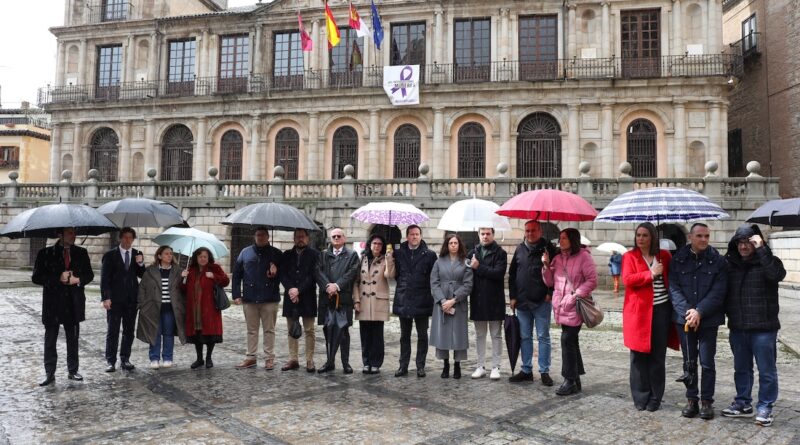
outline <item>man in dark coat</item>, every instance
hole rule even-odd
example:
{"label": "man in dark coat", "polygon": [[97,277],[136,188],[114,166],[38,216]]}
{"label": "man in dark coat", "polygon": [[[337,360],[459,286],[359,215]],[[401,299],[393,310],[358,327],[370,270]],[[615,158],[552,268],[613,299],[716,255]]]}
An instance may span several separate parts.
{"label": "man in dark coat", "polygon": [[691,242],[677,251],[670,262],[669,293],[674,310],[673,317],[678,326],[682,347],[685,351],[685,371],[690,375],[697,375],[696,360],[692,357],[699,358],[702,371],[700,389],[698,393],[697,378],[689,379],[686,392],[687,404],[682,411],[682,416],[691,418],[699,414],[702,419],[709,420],[714,418],[713,399],[715,388],[715,359],[718,327],[725,322],[723,305],[726,289],[727,271],[726,262],[716,249],[709,245],[710,231],[706,224],[696,223],[691,228],[689,236]]}
{"label": "man in dark coat", "polygon": [[780,328],[778,284],[786,277],[786,271],[781,260],[773,255],[769,247],[765,244],[757,225],[744,225],[738,229],[729,244],[726,256],[728,263],[728,286],[724,305],[730,331],[729,340],[734,358],[734,378],[737,395],[731,405],[722,411],[722,415],[728,417],[753,417],[752,399],[753,375],[753,357],[758,367],[759,388],[756,419],[756,423],[762,426],[769,426],[773,423],[772,408],[778,396],[777,347],[777,335]]}
{"label": "man in dark coat", "polygon": [[54,383],[57,360],[56,344],[60,325],[63,325],[66,337],[68,376],[70,380],[82,381],[83,377],[78,373],[79,363],[78,347],[79,333],[79,323],[85,320],[85,286],[93,280],[94,276],[87,250],[74,245],[76,234],[73,228],[64,228],[59,235],[59,241],[52,246],[41,249],[37,255],[32,276],[32,282],[43,287],[42,322],[45,327],[44,350],[44,363],[46,378],[39,386],[46,386]]}
{"label": "man in dark coat", "polygon": [[[105,351],[105,356],[107,364],[105,371],[114,373],[118,348],[122,369],[130,371],[136,367],[130,362],[131,347],[134,339],[135,322],[138,308],[138,293],[139,279],[143,276],[145,269],[143,254],[138,250],[131,247],[136,235],[135,230],[129,227],[123,227],[119,233],[119,245],[104,254],[102,258],[101,273],[101,301],[107,312],[107,329]],[[122,338],[120,346],[119,339],[120,323],[122,327]]]}
{"label": "man in dark coat", "polygon": [[[317,314],[317,299],[315,275],[320,256],[320,252],[309,245],[309,233],[304,229],[296,229],[294,233],[294,248],[284,251],[279,269],[280,280],[284,290],[283,311],[282,316],[287,318],[287,331],[291,330],[293,323],[298,323],[302,320],[305,342],[306,372],[315,372],[315,367],[313,359],[315,347],[315,318]],[[299,340],[287,335],[289,347],[289,360],[281,369],[285,371],[299,368]]]}
{"label": "man in dark coat", "polygon": [[275,328],[280,300],[278,269],[282,254],[280,250],[269,244],[269,233],[266,227],[258,227],[254,234],[254,244],[244,248],[240,253],[233,267],[232,294],[235,304],[242,305],[246,326],[246,355],[242,362],[235,366],[239,369],[254,368],[257,362],[256,356],[259,339],[259,330],[263,328],[263,347],[265,356],[264,369],[269,370],[274,369],[274,360]]}
{"label": "man in dark coat", "polygon": [[406,230],[406,241],[393,253],[395,262],[395,276],[396,284],[393,308],[393,313],[399,316],[401,330],[399,367],[394,376],[399,377],[407,375],[411,352],[411,334],[412,324],[416,326],[417,338],[418,336],[416,355],[417,377],[424,377],[428,345],[428,332],[429,322],[433,309],[433,301],[430,282],[430,274],[438,257],[426,244],[422,239],[422,232],[420,227],[416,225],[409,225]]}
{"label": "man in dark coat", "polygon": [[[349,350],[350,344],[349,327],[352,323],[354,302],[352,294],[355,281],[360,271],[360,261],[358,255],[352,250],[345,248],[346,238],[344,232],[341,228],[334,228],[331,232],[331,247],[321,254],[316,273],[316,280],[320,290],[319,295],[319,302],[318,323],[324,326],[329,308],[343,310],[347,319],[347,326],[343,327],[337,336],[333,334],[340,328],[323,328],[326,340],[327,360],[325,365],[319,369],[317,373],[325,373],[333,370],[337,349],[341,346],[341,360],[344,374],[352,374],[353,370],[349,363]],[[338,301],[339,306],[335,307]]]}
{"label": "man in dark coat", "polygon": [[551,344],[549,330],[552,313],[552,290],[545,285],[542,275],[542,256],[546,253],[553,259],[556,254],[556,249],[552,244],[543,238],[543,231],[539,222],[531,220],[525,223],[525,239],[516,249],[509,270],[509,283],[510,307],[515,310],[520,322],[522,364],[520,372],[510,377],[509,382],[525,382],[533,380],[532,368],[533,346],[533,329],[536,328],[539,350],[538,363],[542,384],[546,386],[553,386],[553,379],[548,375],[551,362]]}
{"label": "man in dark coat", "polygon": [[507,253],[494,241],[494,228],[479,228],[480,243],[467,255],[473,272],[473,285],[470,297],[470,319],[474,321],[476,334],[477,357],[477,366],[471,378],[480,378],[486,376],[485,366],[486,335],[488,329],[492,342],[492,367],[490,378],[497,381],[500,377],[500,366],[502,351],[502,327],[506,309],[505,298],[504,281],[507,265]]}

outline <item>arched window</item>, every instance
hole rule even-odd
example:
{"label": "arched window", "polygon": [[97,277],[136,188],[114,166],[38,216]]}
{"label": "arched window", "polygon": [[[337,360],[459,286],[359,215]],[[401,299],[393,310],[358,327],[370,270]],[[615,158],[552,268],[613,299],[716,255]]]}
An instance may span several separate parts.
{"label": "arched window", "polygon": [[283,166],[286,180],[294,180],[298,179],[299,149],[299,134],[294,128],[286,127],[278,131],[275,140],[275,165]]}
{"label": "arched window", "polygon": [[235,130],[228,130],[223,135],[221,139],[220,150],[220,180],[242,180],[242,167],[243,139],[241,133]]}
{"label": "arched window", "polygon": [[344,126],[337,129],[334,133],[332,142],[333,148],[332,179],[339,179],[344,178],[344,174],[343,170],[346,165],[352,165],[355,170],[353,177],[357,179],[358,165],[358,135],[355,129],[349,126]]}
{"label": "arched window", "polygon": [[419,130],[413,125],[409,124],[404,124],[395,131],[394,138],[394,178],[417,178],[421,159],[421,138]]}
{"label": "arched window", "polygon": [[458,132],[458,178],[481,178],[485,177],[485,162],[486,142],[485,129],[479,124],[474,122],[470,122],[463,125]]}
{"label": "arched window", "polygon": [[168,130],[164,135],[162,139],[161,179],[165,181],[184,180],[192,180],[193,146],[193,136],[190,129],[183,125],[175,125]]}
{"label": "arched window", "polygon": [[101,128],[94,133],[91,139],[90,146],[90,169],[96,169],[100,172],[99,182],[112,182],[117,181],[118,173],[118,162],[119,140],[115,132],[109,128]]}
{"label": "arched window", "polygon": [[546,113],[534,113],[522,121],[518,127],[517,150],[517,177],[526,178],[544,178],[561,177],[562,167],[561,129],[557,121],[550,115]]}
{"label": "arched window", "polygon": [[628,127],[626,132],[627,140],[627,160],[632,166],[631,176],[636,177],[646,177],[651,178],[657,176],[657,166],[656,162],[657,152],[656,142],[657,138],[657,133],[655,125],[647,119],[635,119]]}

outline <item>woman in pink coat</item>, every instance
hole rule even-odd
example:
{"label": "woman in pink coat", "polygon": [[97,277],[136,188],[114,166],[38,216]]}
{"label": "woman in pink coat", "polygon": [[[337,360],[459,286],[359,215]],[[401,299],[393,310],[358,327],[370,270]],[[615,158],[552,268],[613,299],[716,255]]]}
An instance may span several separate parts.
{"label": "woman in pink coat", "polygon": [[583,363],[579,347],[579,334],[583,321],[577,310],[577,298],[590,297],[597,284],[596,268],[591,254],[580,245],[580,232],[572,227],[561,231],[559,240],[560,254],[551,260],[546,253],[543,257],[543,278],[546,285],[554,288],[553,297],[553,308],[556,322],[562,326],[561,344],[562,354],[562,375],[565,381],[556,391],[556,395],[569,395],[581,391],[580,375],[585,374]]}

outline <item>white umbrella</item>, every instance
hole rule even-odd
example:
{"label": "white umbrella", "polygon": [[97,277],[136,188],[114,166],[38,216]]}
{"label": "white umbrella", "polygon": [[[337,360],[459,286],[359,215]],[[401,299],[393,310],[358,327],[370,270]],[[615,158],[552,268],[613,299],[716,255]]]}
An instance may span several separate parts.
{"label": "white umbrella", "polygon": [[660,249],[669,250],[677,250],[677,247],[674,241],[668,238],[664,238],[660,239]]}
{"label": "white umbrella", "polygon": [[357,220],[365,223],[380,224],[391,226],[400,224],[407,225],[418,224],[430,219],[426,214],[412,204],[392,202],[373,202],[361,207],[350,215]]}
{"label": "white umbrella", "polygon": [[229,255],[229,251],[225,244],[212,234],[192,228],[180,228],[174,227],[168,229],[153,239],[160,246],[167,245],[171,247],[174,252],[187,256],[191,256],[196,249],[202,247],[208,248],[216,259]]}
{"label": "white umbrella", "polygon": [[494,213],[501,207],[493,202],[474,198],[458,201],[449,206],[441,218],[437,227],[438,229],[459,232],[470,232],[477,231],[481,228],[493,228],[497,231],[504,231],[511,230],[509,219]]}
{"label": "white umbrella", "polygon": [[611,253],[616,252],[621,254],[626,252],[627,248],[619,243],[611,242],[605,242],[601,244],[595,249],[604,252]]}

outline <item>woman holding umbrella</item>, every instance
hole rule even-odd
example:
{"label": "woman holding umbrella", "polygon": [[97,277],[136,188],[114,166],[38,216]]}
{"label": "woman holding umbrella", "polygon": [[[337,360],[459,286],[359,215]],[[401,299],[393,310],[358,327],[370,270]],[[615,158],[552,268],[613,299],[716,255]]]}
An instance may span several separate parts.
{"label": "woman holding umbrella", "polygon": [[[215,343],[222,343],[223,329],[221,311],[216,308],[214,301],[215,285],[227,286],[230,280],[220,266],[215,263],[213,255],[207,247],[200,247],[194,251],[190,259],[188,269],[182,272],[183,281],[181,289],[186,297],[186,311],[185,328],[188,342],[195,344],[197,360],[190,365],[194,369],[204,365],[207,369],[213,367],[212,355]],[[203,344],[207,346],[206,359],[203,359]]]}
{"label": "woman holding umbrella", "polygon": [[466,255],[466,248],[458,235],[450,234],[445,237],[439,257],[433,267],[430,278],[431,287],[434,303],[430,340],[430,344],[436,348],[436,357],[445,361],[441,377],[446,379],[450,377],[449,356],[452,349],[454,362],[453,378],[457,379],[461,377],[460,362],[467,358],[468,339],[467,310],[467,299],[471,291],[473,279],[472,269],[465,263]]}
{"label": "woman holding umbrella", "polygon": [[668,294],[670,253],[666,250],[659,249],[659,238],[655,227],[652,223],[646,222],[638,225],[635,232],[635,248],[623,255],[622,266],[622,276],[625,287],[625,295],[623,307],[623,331],[624,343],[631,351],[630,378],[631,392],[635,407],[639,410],[655,411],[659,410],[665,387],[665,358],[667,345],[678,350],[678,339],[671,318],[673,310]]}
{"label": "woman holding umbrella", "polygon": [[583,363],[579,347],[579,334],[583,321],[577,310],[577,299],[590,297],[597,285],[596,269],[591,255],[587,249],[581,246],[581,236],[577,229],[569,228],[561,231],[559,239],[560,254],[551,260],[546,251],[543,256],[543,280],[548,287],[553,287],[553,307],[556,323],[561,324],[562,369],[563,383],[556,391],[557,395],[569,395],[581,391],[580,375],[585,374]]}
{"label": "woman holding umbrella", "polygon": [[368,240],[366,249],[361,261],[360,277],[356,282],[356,287],[353,292],[356,317],[360,324],[360,333],[362,349],[363,374],[378,374],[384,358],[384,322],[389,321],[389,285],[388,278],[394,275],[394,261],[391,253],[387,254],[386,240],[380,235],[374,233]]}

